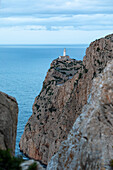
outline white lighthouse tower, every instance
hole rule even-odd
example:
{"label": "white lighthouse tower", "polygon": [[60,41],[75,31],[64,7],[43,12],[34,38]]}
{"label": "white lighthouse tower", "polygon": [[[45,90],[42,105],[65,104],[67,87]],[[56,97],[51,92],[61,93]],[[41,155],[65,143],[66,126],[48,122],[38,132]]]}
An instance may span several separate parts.
{"label": "white lighthouse tower", "polygon": [[66,55],[66,48],[64,48],[63,56],[65,57]]}
{"label": "white lighthouse tower", "polygon": [[63,60],[68,59],[71,58],[67,55],[66,54],[66,48],[64,48],[63,55],[64,56],[59,56],[59,59],[65,59]]}

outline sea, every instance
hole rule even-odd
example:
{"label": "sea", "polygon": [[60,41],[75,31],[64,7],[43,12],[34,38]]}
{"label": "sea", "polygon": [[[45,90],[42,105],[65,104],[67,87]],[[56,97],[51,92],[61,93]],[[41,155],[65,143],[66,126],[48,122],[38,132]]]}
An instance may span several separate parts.
{"label": "sea", "polygon": [[75,45],[0,45],[0,91],[4,92],[11,96],[15,97],[18,103],[19,110],[18,119],[17,132],[16,143],[15,156],[20,155],[22,154],[19,149],[19,142],[23,133],[24,129],[25,126],[29,118],[32,114],[32,106],[34,102],[35,98],[40,92],[47,72],[50,67],[51,62],[55,59],[59,57],[61,55],[63,55],[63,49],[66,48],[66,53],[72,58],[79,60],[83,60],[83,58],[85,54],[86,48],[89,46],[86,44],[77,44]]}

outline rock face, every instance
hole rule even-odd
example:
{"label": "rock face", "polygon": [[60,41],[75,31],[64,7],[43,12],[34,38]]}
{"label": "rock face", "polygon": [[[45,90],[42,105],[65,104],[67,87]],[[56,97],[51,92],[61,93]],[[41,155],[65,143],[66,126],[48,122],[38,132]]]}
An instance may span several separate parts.
{"label": "rock face", "polygon": [[71,112],[70,115],[66,114],[63,110],[66,105],[67,104],[71,94],[74,87],[74,79],[72,84],[71,82],[72,78],[75,74],[80,75],[77,73],[82,66],[82,61],[78,61],[70,59],[57,59],[53,61],[45,79],[42,90],[38,97],[36,97],[33,107],[33,113],[25,127],[24,133],[21,139],[20,144],[20,150],[24,153],[30,157],[41,161],[46,165],[48,161],[54,153],[56,153],[62,140],[66,139],[66,137],[69,131],[73,124],[73,121],[68,121],[69,117],[70,117],[75,120],[75,113]]}
{"label": "rock face", "polygon": [[113,160],[113,59],[107,66],[103,72],[103,73],[93,80],[93,84],[90,96],[89,97],[88,104],[83,107],[82,113],[76,120],[74,124],[72,129],[69,134],[67,140],[63,141],[61,145],[57,154],[53,156],[51,160],[48,165],[47,170],[62,170],[62,169],[66,170],[70,169],[79,170],[107,170],[111,168],[110,165],[110,161]]}
{"label": "rock face", "polygon": [[74,123],[76,119],[80,114],[83,106],[87,103],[87,98],[90,92],[92,86],[92,82],[93,78],[97,76],[104,69],[106,65],[109,60],[113,59],[113,35],[109,35],[90,44],[89,48],[86,51],[86,55],[83,60],[83,62],[70,59],[57,59],[53,61],[45,79],[42,90],[38,97],[36,97],[35,102],[33,106],[33,113],[25,127],[24,133],[22,136],[20,143],[20,150],[25,154],[34,159],[42,161],[42,163],[47,164],[51,157],[57,152],[61,142],[66,139],[68,134]]}
{"label": "rock face", "polygon": [[18,110],[18,105],[16,101],[13,97],[7,95],[7,94],[0,92],[0,149],[6,150],[4,149],[10,149],[13,156],[15,152],[16,133],[17,131]]}

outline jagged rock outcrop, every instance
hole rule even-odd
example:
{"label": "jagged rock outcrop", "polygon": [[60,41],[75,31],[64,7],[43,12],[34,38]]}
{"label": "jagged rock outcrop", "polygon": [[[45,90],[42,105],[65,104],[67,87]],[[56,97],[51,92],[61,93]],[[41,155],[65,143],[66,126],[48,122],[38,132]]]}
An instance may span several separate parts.
{"label": "jagged rock outcrop", "polygon": [[87,105],[84,106],[82,112],[75,122],[72,129],[69,134],[67,140],[63,141],[61,145],[57,154],[53,156],[51,160],[48,165],[47,170],[66,170],[70,169],[79,170],[109,170],[111,169],[110,165],[110,161],[113,160],[113,59],[107,66],[103,72],[102,74],[98,75],[98,77],[93,80],[93,84],[90,96],[89,97]]}
{"label": "jagged rock outcrop", "polygon": [[33,106],[33,113],[25,127],[24,133],[22,136],[20,143],[20,150],[25,154],[30,157],[42,161],[45,165],[50,160],[51,156],[55,154],[59,147],[61,142],[66,139],[68,134],[74,123],[76,119],[81,112],[82,108],[87,102],[87,97],[89,94],[92,86],[92,82],[93,78],[97,76],[105,67],[108,61],[113,58],[113,35],[109,35],[104,38],[94,41],[89,47],[86,51],[86,55],[83,60],[83,62],[70,59],[57,59],[53,61],[45,79],[42,90],[38,97],[36,97],[35,102]]}
{"label": "jagged rock outcrop", "polygon": [[18,112],[18,105],[15,99],[15,98],[12,97],[7,95],[7,94],[0,92],[0,149],[7,150],[5,149],[10,149],[10,150],[13,156],[15,152],[16,133],[17,131]]}

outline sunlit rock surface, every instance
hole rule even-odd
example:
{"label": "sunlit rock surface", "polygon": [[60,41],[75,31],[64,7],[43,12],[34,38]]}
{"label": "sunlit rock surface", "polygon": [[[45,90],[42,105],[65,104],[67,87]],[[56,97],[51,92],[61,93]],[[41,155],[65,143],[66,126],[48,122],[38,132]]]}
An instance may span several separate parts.
{"label": "sunlit rock surface", "polygon": [[112,62],[108,64],[103,73],[93,80],[93,84],[90,96],[89,97],[89,103],[83,107],[82,113],[81,114],[76,120],[71,131],[70,132],[67,139],[63,142],[62,143],[57,154],[53,156],[51,160],[48,165],[47,170],[72,170],[105,170],[110,169],[110,165],[109,167],[110,162],[113,158],[113,59]]}

